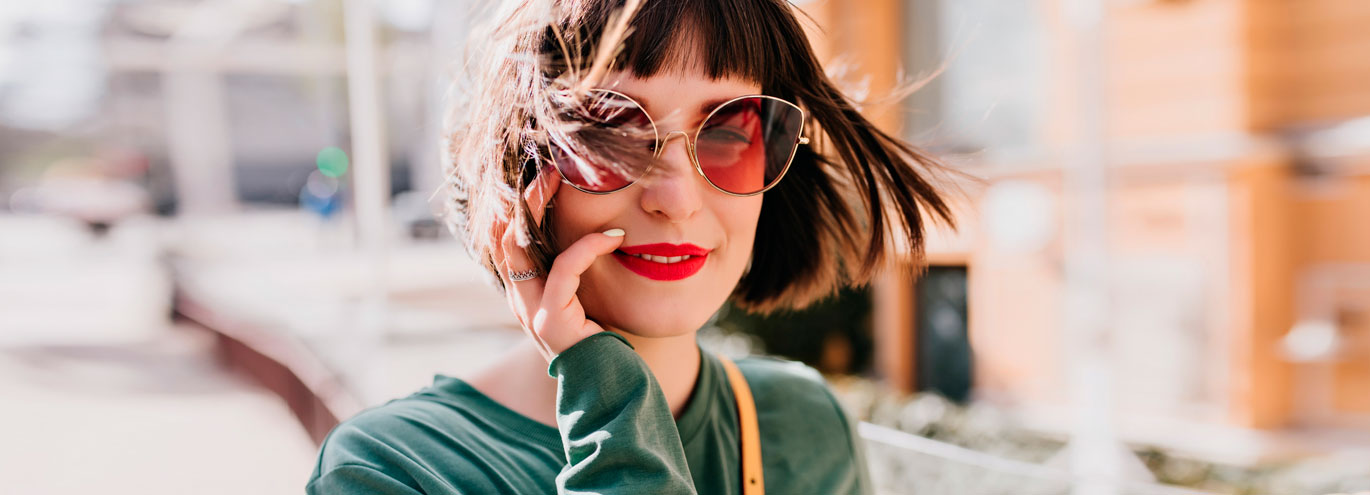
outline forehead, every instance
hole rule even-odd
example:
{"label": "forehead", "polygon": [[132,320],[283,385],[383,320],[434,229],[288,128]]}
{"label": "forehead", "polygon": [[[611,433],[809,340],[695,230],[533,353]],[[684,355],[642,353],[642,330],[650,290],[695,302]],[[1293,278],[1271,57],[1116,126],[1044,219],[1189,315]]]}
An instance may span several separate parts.
{"label": "forehead", "polygon": [[712,79],[701,71],[687,70],[683,71],[666,71],[644,78],[625,70],[609,74],[598,87],[620,92],[636,100],[655,119],[667,119],[673,116],[693,118],[702,117],[718,105],[736,97],[761,93],[760,85],[754,82],[736,78],[726,77]]}
{"label": "forehead", "polygon": [[[733,76],[759,82],[761,87],[770,88],[778,83],[777,75],[791,77],[798,71],[793,56],[805,50],[794,50],[795,46],[806,45],[806,36],[800,29],[789,2],[766,0],[674,0],[645,2],[630,22],[632,29],[613,65],[646,76],[686,69],[698,71],[711,77]],[[623,0],[582,0],[598,6],[587,10],[596,14],[582,18],[595,34],[602,32],[611,21],[612,7]],[[596,34],[581,39],[597,39]]]}

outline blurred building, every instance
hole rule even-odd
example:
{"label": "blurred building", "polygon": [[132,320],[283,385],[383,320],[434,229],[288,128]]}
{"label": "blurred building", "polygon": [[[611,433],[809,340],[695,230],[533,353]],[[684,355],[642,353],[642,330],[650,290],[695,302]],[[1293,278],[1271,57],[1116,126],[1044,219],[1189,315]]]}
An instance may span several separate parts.
{"label": "blurred building", "polygon": [[1107,204],[1103,239],[1108,267],[1099,299],[1108,309],[1104,343],[1122,438],[1264,456],[1263,446],[1235,442],[1214,446],[1215,432],[1354,431],[1370,427],[1370,222],[1370,3],[1354,0],[1146,0],[1106,2],[1102,46],[1084,47],[1070,37],[1069,1],[1005,2],[986,0],[833,1],[802,4],[824,30],[813,33],[826,55],[858,66],[872,97],[889,93],[897,81],[937,76],[901,105],[885,103],[871,107],[879,122],[947,158],[952,167],[980,179],[953,179],[965,191],[957,233],[943,228],[934,233],[927,258],[932,267],[919,281],[885,279],[876,291],[878,372],[897,387],[1007,403],[1046,424],[1067,428],[1069,348],[1064,328],[1068,306],[1063,267],[1072,228],[1068,217],[1080,202],[1065,185],[1067,170],[1081,139],[1079,115],[1090,89],[1079,86],[1089,48],[1103,53],[1100,92]]}
{"label": "blurred building", "polygon": [[[160,213],[233,211],[240,204],[294,206],[321,149],[331,146],[349,147],[351,142],[341,4],[337,2],[144,0],[124,2],[54,2],[50,6],[17,8],[0,31],[11,44],[1,54],[0,85],[7,92],[0,107],[0,156],[12,169],[0,175],[0,192],[19,188],[30,178],[16,172],[20,167],[44,168],[53,153],[86,147],[134,150],[149,161],[148,185]],[[383,9],[384,47],[382,73],[386,119],[380,125],[392,143],[388,151],[393,193],[437,183],[434,102],[443,92],[433,81],[447,66],[430,64],[431,46],[448,46],[429,31],[433,3],[424,1],[388,2]]]}

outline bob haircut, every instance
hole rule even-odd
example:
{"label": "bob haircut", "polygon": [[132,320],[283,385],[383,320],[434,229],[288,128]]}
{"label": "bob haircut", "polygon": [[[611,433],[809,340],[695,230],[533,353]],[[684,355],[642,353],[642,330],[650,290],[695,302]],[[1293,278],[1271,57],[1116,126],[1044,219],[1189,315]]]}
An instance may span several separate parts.
{"label": "bob haircut", "polygon": [[469,253],[495,276],[492,250],[498,243],[500,225],[512,225],[539,271],[546,273],[557,253],[551,227],[556,209],[548,209],[540,226],[532,226],[522,194],[543,167],[551,167],[546,142],[569,143],[568,150],[595,153],[596,143],[561,124],[568,110],[608,70],[626,70],[642,79],[672,71],[696,70],[714,79],[735,78],[758,83],[764,94],[794,102],[806,111],[811,144],[799,145],[785,179],[764,194],[751,262],[729,299],[740,308],[755,312],[802,308],[833,293],[843,285],[865,285],[892,256],[896,245],[903,244],[922,268],[926,212],[954,226],[950,209],[927,175],[946,169],[927,153],[876,128],[825,74],[789,4],[782,0],[684,0],[629,2],[610,0],[558,0],[506,3],[486,31],[476,30],[474,50],[463,71],[468,80],[456,86],[444,133],[445,211],[448,228],[464,240]]}

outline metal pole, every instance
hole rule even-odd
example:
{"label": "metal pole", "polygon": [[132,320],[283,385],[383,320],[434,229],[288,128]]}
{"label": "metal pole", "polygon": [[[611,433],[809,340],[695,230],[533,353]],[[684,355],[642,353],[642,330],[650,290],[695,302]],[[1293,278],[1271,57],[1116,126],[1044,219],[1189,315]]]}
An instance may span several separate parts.
{"label": "metal pole", "polygon": [[354,208],[359,245],[365,264],[368,283],[360,308],[357,332],[350,344],[358,346],[355,356],[362,361],[353,370],[356,374],[349,378],[365,402],[372,405],[384,398],[385,388],[381,351],[384,343],[387,308],[386,266],[388,245],[387,210],[389,199],[389,167],[383,126],[384,116],[380,101],[380,84],[376,53],[376,29],[374,6],[371,0],[343,0],[353,171]]}
{"label": "metal pole", "polygon": [[167,123],[167,144],[177,192],[177,209],[180,214],[216,214],[237,210],[234,184],[233,161],[222,82],[222,68],[216,61],[218,54],[233,41],[242,29],[243,18],[257,8],[258,2],[231,4],[217,2],[204,2],[197,5],[167,41],[166,62],[162,67]]}
{"label": "metal pole", "polygon": [[1102,495],[1118,493],[1124,449],[1116,442],[1112,391],[1107,230],[1108,180],[1106,157],[1106,99],[1103,82],[1106,53],[1104,43],[1105,6],[1102,0],[1066,0],[1066,13],[1073,33],[1079,94],[1076,133],[1077,141],[1064,175],[1065,194],[1068,199],[1067,223],[1064,253],[1065,307],[1065,335],[1067,339],[1068,372],[1074,417],[1070,451],[1072,468],[1078,480],[1072,492],[1077,495]]}

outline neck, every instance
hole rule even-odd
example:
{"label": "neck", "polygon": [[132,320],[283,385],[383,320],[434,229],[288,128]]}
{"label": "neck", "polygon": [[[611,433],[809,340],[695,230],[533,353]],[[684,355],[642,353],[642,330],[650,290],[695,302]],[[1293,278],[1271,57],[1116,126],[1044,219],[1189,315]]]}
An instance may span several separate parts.
{"label": "neck", "polygon": [[[700,370],[700,356],[694,332],[672,337],[642,337],[625,332],[619,329],[608,328],[626,339],[643,360],[660,385],[674,417],[679,418],[691,396]],[[514,387],[531,393],[530,383],[542,390],[520,399],[516,397],[505,397],[500,393],[508,384],[507,366],[496,366],[488,369],[477,381],[486,384],[490,394],[503,398],[507,406],[518,401],[516,409],[555,427],[554,410],[556,393],[555,382],[547,377],[547,364],[531,341],[525,339],[504,361],[509,364],[519,363],[514,366],[532,377],[520,380],[524,385]]]}
{"label": "neck", "polygon": [[699,373],[701,356],[696,340],[695,331],[680,335],[664,337],[644,337],[628,333],[618,329],[608,328],[608,330],[623,336],[633,347],[649,368],[661,386],[673,416],[678,418],[689,401]]}

